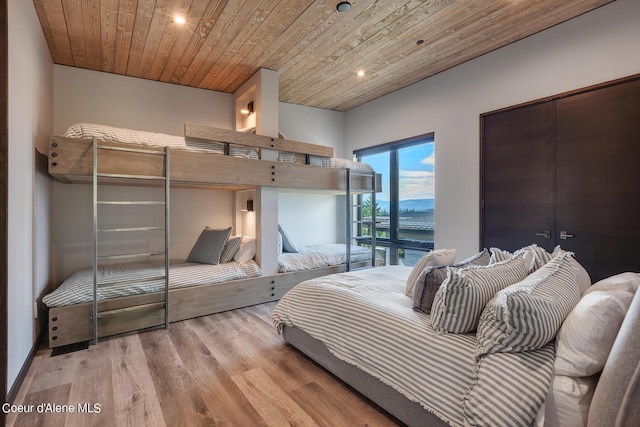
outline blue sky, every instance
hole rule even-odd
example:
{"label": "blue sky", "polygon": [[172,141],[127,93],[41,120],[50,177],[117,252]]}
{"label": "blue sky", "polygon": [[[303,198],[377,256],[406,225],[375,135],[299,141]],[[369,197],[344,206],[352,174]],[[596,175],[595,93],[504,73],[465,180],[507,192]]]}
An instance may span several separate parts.
{"label": "blue sky", "polygon": [[[417,199],[429,199],[434,198],[434,153],[435,143],[428,143],[406,148],[400,150],[399,160],[400,164],[400,200]],[[364,157],[363,160],[372,166],[376,172],[382,174],[383,192],[377,195],[377,199],[389,201],[389,153],[383,153]]]}

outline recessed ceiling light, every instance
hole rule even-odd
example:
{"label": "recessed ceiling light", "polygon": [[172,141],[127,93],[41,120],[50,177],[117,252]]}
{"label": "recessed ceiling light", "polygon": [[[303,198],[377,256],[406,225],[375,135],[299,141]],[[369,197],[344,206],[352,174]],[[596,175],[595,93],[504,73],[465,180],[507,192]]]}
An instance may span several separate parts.
{"label": "recessed ceiling light", "polygon": [[173,19],[174,23],[181,25],[184,25],[186,22],[186,18],[180,15],[175,15]]}
{"label": "recessed ceiling light", "polygon": [[365,71],[363,70],[358,70],[356,73],[357,76],[359,77],[363,77],[365,75]]}
{"label": "recessed ceiling light", "polygon": [[340,12],[346,12],[350,10],[351,6],[350,2],[344,1],[337,4],[336,9]]}

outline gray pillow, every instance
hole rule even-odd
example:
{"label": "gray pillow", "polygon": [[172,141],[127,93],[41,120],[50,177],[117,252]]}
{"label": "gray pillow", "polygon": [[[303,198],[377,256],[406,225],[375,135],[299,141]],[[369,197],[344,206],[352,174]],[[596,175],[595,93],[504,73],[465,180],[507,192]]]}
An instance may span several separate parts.
{"label": "gray pillow", "polygon": [[231,232],[231,227],[224,229],[213,229],[206,227],[201,233],[188,256],[186,261],[189,262],[207,264],[219,264],[222,251]]}
{"label": "gray pillow", "polygon": [[[426,268],[423,273],[416,282],[413,297],[413,309],[419,311],[429,314],[436,294],[440,286],[447,276],[447,266],[432,266]],[[490,252],[485,248],[480,252],[467,259],[464,260],[459,263],[452,265],[452,267],[459,268],[469,265],[488,265],[490,258]]]}
{"label": "gray pillow", "polygon": [[282,234],[283,252],[299,253],[300,251],[293,239],[281,225],[278,225],[278,231]]}

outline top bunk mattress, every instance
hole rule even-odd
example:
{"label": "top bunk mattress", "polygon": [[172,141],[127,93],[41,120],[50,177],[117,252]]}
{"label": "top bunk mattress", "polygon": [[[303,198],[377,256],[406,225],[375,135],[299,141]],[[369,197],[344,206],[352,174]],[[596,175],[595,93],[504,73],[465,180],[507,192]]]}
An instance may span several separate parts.
{"label": "top bunk mattress", "polygon": [[[78,123],[69,127],[62,136],[72,138],[95,138],[104,141],[123,143],[146,146],[175,148],[217,153],[221,154],[225,154],[225,144],[219,142],[202,140],[198,139],[160,133],[130,129],[90,123]],[[254,148],[230,145],[229,151],[229,155],[254,159],[259,159],[259,154]]]}
{"label": "top bunk mattress", "polygon": [[[84,139],[89,138],[95,138],[104,141],[155,147],[170,147],[174,149],[180,149],[213,153],[225,154],[225,143],[216,141],[131,129],[91,123],[77,123],[68,128],[63,137]],[[374,174],[373,168],[368,164],[344,159],[311,155],[305,155],[300,153],[280,152],[278,156],[278,161],[283,162],[325,167],[350,169],[361,173]],[[236,157],[241,157],[253,159],[260,159],[260,154],[258,149],[247,146],[229,143],[229,155]],[[246,129],[242,133],[249,133]]]}

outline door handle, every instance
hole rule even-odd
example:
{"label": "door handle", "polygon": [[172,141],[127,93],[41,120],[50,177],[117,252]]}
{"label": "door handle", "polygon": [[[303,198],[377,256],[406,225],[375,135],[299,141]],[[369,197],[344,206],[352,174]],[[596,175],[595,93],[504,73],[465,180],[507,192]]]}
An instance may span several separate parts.
{"label": "door handle", "polygon": [[573,238],[574,236],[573,234],[569,234],[567,231],[563,230],[559,232],[561,233],[560,234],[559,238],[562,240],[566,240],[568,238]]}
{"label": "door handle", "polygon": [[536,236],[540,236],[546,239],[550,239],[551,237],[551,230],[545,230],[542,232],[538,232],[537,231]]}

